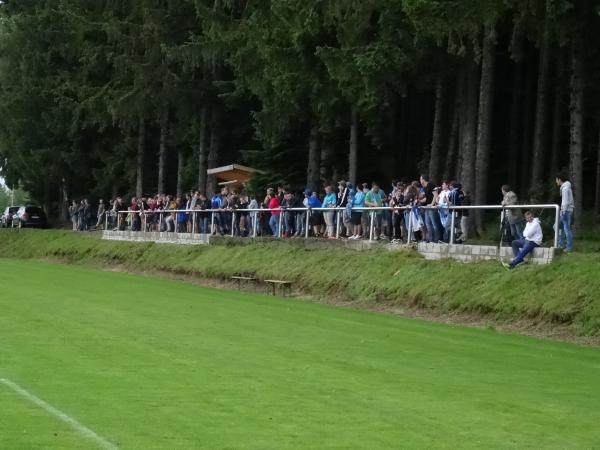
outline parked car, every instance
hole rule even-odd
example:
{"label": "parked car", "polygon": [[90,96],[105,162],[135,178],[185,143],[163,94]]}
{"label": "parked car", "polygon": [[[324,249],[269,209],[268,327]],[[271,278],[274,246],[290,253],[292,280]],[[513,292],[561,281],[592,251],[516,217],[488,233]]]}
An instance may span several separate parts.
{"label": "parked car", "polygon": [[47,219],[45,214],[42,208],[37,206],[21,206],[13,217],[13,221],[12,226],[14,227],[23,228],[27,227],[36,228],[45,228],[47,225]]}
{"label": "parked car", "polygon": [[20,206],[9,206],[11,207],[6,207],[3,213],[0,217],[0,227],[3,228],[8,228],[12,226],[13,217],[18,210],[19,210]]}

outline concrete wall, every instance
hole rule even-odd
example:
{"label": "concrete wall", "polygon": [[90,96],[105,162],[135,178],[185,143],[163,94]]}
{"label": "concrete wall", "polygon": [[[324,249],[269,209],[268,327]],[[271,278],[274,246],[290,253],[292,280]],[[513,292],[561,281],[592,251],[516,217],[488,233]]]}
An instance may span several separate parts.
{"label": "concrete wall", "polygon": [[[201,234],[154,232],[103,231],[103,239],[112,240],[138,242],[148,242],[191,245],[206,245],[210,243],[216,245],[228,245],[232,243],[239,245],[251,245],[256,242],[268,242],[276,240],[272,238],[237,238],[213,236]],[[473,262],[500,259],[509,263],[513,257],[511,247],[502,247],[499,254],[496,246],[458,245],[437,244],[429,243],[419,243],[416,248],[427,260],[453,259],[466,262]],[[336,240],[332,241],[317,239],[286,239],[286,241],[293,242],[308,249],[326,249],[335,246],[344,247],[358,251],[363,251],[385,247],[397,251],[406,251],[409,247],[405,245],[386,245],[379,241],[370,242],[366,240],[353,241],[349,240]],[[525,259],[534,264],[548,264],[553,260],[555,253],[555,248],[535,248],[533,256],[529,256]]]}
{"label": "concrete wall", "polygon": [[[511,247],[501,247],[498,253],[498,247],[492,246],[460,245],[434,244],[432,243],[419,243],[417,249],[426,259],[433,260],[437,260],[447,258],[468,262],[473,262],[489,260],[501,260],[509,263],[513,258]],[[525,260],[535,264],[546,264],[551,263],[555,255],[555,248],[545,248],[539,247],[534,250],[533,255],[528,256]]]}
{"label": "concrete wall", "polygon": [[203,234],[174,233],[162,232],[145,232],[119,231],[103,231],[102,239],[111,240],[137,242],[149,242],[173,244],[193,245],[208,244],[209,242],[209,235]]}

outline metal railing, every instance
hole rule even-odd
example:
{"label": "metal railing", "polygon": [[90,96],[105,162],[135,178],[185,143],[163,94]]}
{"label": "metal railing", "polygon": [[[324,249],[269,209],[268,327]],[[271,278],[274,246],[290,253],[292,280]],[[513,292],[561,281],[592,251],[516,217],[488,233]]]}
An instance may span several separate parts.
{"label": "metal railing", "polygon": [[[246,214],[251,220],[252,238],[256,238],[258,234],[259,213],[277,216],[277,234],[269,233],[272,237],[281,238],[282,234],[284,215],[289,212],[306,213],[303,219],[303,233],[305,238],[310,238],[310,219],[313,212],[330,213],[334,214],[332,219],[335,223],[335,239],[339,238],[342,221],[339,216],[345,212],[367,212],[369,216],[368,223],[369,241],[376,239],[374,233],[378,212],[390,211],[391,213],[398,212],[417,214],[425,210],[444,210],[449,212],[450,219],[449,244],[455,244],[457,213],[462,211],[481,210],[494,210],[502,212],[506,210],[536,210],[555,209],[554,238],[554,247],[558,247],[560,214],[560,206],[555,204],[534,204],[509,206],[493,205],[429,207],[425,206],[413,207],[409,206],[397,207],[363,207],[350,209],[345,207],[325,208],[288,208],[282,207],[275,209],[260,208],[254,209],[220,209],[134,210],[107,211],[105,215],[105,230],[109,230],[109,219],[116,219],[113,229],[125,229],[124,222],[130,214],[132,220],[134,215],[140,216],[140,232],[148,232],[148,216],[158,216],[158,228],[162,228],[163,224],[170,216],[174,233],[182,233],[178,229],[178,215],[185,213],[187,217],[185,223],[191,217],[191,234],[198,234],[198,218],[203,220],[205,230],[210,222],[209,233],[201,234],[214,234],[218,227],[222,224],[221,215],[231,215],[231,223],[229,235],[236,236],[236,214]],[[414,220],[408,220],[404,227],[407,231],[407,244],[412,243],[414,230],[412,224]]]}

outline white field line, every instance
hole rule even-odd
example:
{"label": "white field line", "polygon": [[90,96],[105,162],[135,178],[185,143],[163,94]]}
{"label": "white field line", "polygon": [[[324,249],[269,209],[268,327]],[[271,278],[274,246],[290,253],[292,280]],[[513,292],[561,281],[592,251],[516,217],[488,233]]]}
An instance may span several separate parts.
{"label": "white field line", "polygon": [[96,433],[73,418],[57,409],[43,400],[32,394],[12,381],[6,379],[0,378],[0,383],[8,387],[23,397],[69,425],[82,435],[94,441],[102,448],[106,450],[118,450],[118,447],[114,445],[107,440]]}

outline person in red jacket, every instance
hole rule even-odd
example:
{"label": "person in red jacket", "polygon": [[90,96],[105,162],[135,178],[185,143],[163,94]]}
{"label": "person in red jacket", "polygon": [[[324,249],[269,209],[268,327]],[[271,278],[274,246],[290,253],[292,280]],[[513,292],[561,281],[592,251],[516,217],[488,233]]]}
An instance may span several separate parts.
{"label": "person in red jacket", "polygon": [[269,225],[273,234],[276,238],[279,234],[279,216],[281,213],[279,197],[277,196],[272,196],[269,201],[268,207],[271,211],[271,216],[269,221]]}

